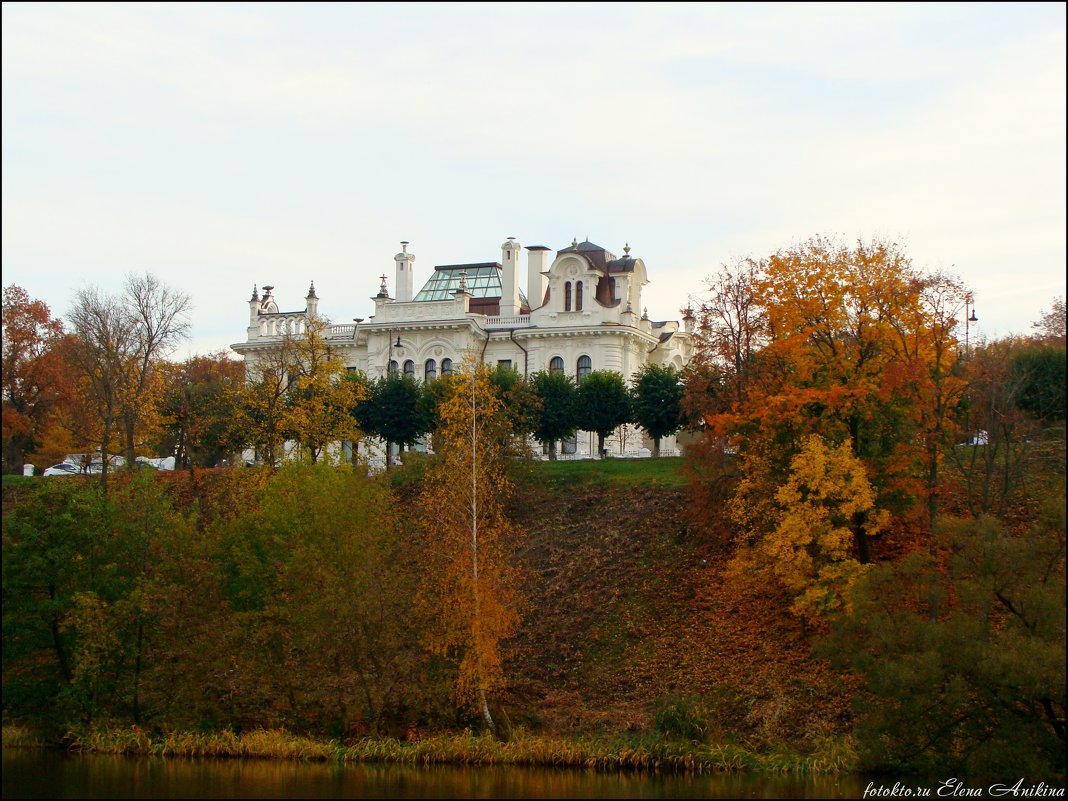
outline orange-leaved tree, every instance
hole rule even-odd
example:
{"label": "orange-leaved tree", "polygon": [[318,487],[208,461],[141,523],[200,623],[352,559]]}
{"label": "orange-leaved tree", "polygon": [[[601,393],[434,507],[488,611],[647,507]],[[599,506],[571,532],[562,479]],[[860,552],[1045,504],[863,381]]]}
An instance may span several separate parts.
{"label": "orange-leaved tree", "polygon": [[[937,510],[939,454],[952,434],[952,421],[963,387],[954,372],[959,353],[955,328],[964,288],[953,278],[919,272],[896,243],[875,240],[848,245],[818,237],[775,253],[766,259],[727,269],[700,313],[699,350],[709,367],[724,377],[716,392],[702,392],[700,385],[687,387],[691,409],[700,410],[708,432],[746,457],[740,465],[745,482],[764,481],[763,492],[770,498],[787,479],[791,463],[807,437],[815,433],[833,442],[849,442],[874,488],[879,506],[929,529]],[[870,561],[868,526],[862,511],[851,525],[854,552],[861,563]]]}
{"label": "orange-leaved tree", "polygon": [[512,554],[516,531],[506,514],[505,502],[511,487],[505,474],[512,439],[507,413],[490,382],[486,368],[469,358],[438,407],[439,423],[435,435],[437,457],[427,472],[420,497],[428,538],[428,574],[418,600],[434,622],[428,629],[427,643],[432,652],[459,661],[455,688],[458,699],[476,706],[489,730],[496,731],[486,695],[504,682],[499,643],[516,631],[519,622],[517,576]]}
{"label": "orange-leaved tree", "polygon": [[49,418],[62,396],[68,379],[58,345],[63,337],[62,321],[53,318],[47,305],[39,300],[31,300],[27,292],[19,286],[11,285],[3,289],[2,329],[3,333],[3,404],[2,415],[3,437],[3,472],[20,472],[26,457],[42,444]]}

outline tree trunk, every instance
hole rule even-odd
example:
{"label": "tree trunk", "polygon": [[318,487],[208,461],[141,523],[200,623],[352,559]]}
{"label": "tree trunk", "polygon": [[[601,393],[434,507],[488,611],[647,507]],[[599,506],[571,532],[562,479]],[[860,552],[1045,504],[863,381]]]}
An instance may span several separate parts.
{"label": "tree trunk", "polygon": [[858,553],[858,561],[862,564],[868,564],[870,561],[870,555],[868,538],[864,528],[866,517],[865,513],[858,512],[854,514],[850,527],[854,535]]}
{"label": "tree trunk", "polygon": [[134,467],[136,458],[135,453],[135,420],[133,414],[128,412],[124,416],[123,424],[124,423],[126,468],[128,471],[132,471]]}
{"label": "tree trunk", "polygon": [[659,458],[660,454],[660,449],[661,437],[654,437],[653,442],[654,446],[652,452],[652,458]]}
{"label": "tree trunk", "polygon": [[605,437],[602,433],[598,432],[598,447],[597,458],[600,459],[604,458],[604,441]]}
{"label": "tree trunk", "polygon": [[480,696],[481,713],[484,721],[491,733],[496,734],[496,727],[490,712],[484,690],[480,688],[479,692]]}

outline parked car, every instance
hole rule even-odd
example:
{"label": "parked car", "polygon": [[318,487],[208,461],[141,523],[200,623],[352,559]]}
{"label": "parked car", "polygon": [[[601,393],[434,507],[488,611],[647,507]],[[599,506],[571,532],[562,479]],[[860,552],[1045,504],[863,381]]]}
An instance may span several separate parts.
{"label": "parked car", "polygon": [[43,472],[44,476],[79,475],[81,471],[78,466],[68,463],[61,463],[47,468]]}

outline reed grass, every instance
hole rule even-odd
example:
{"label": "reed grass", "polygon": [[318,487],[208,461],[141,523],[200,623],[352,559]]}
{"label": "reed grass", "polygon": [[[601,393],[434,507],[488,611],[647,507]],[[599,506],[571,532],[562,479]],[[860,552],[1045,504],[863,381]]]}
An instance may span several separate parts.
{"label": "reed grass", "polygon": [[15,724],[4,724],[2,727],[2,747],[7,748],[30,747],[41,747],[45,745],[45,741],[40,735],[28,728]]}
{"label": "reed grass", "polygon": [[812,754],[786,748],[759,753],[734,744],[699,744],[651,736],[622,739],[582,737],[572,739],[534,735],[520,728],[507,743],[488,735],[465,732],[433,735],[409,742],[387,737],[366,737],[345,745],[337,740],[315,740],[280,730],[256,730],[240,734],[229,731],[213,733],[177,732],[153,735],[141,729],[97,728],[83,732],[69,732],[68,741],[73,750],[109,753],[191,757],[283,759],[348,763],[398,763],[414,765],[458,764],[475,766],[498,765],[581,768],[603,770],[654,770],[697,773],[738,772],[807,775],[842,773],[857,769],[856,751],[850,740],[823,741]]}

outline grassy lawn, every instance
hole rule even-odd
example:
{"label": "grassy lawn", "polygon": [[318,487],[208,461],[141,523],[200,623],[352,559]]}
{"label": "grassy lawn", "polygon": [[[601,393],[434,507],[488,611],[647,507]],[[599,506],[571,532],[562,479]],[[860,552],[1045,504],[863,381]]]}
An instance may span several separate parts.
{"label": "grassy lawn", "polygon": [[13,489],[34,486],[36,481],[40,480],[41,477],[25,476],[14,474],[2,475],[2,483],[3,489]]}
{"label": "grassy lawn", "polygon": [[530,474],[536,479],[564,482],[586,481],[628,485],[655,485],[675,487],[685,486],[686,481],[682,468],[684,460],[680,457],[665,457],[657,459],[622,459],[551,461],[533,463]]}

